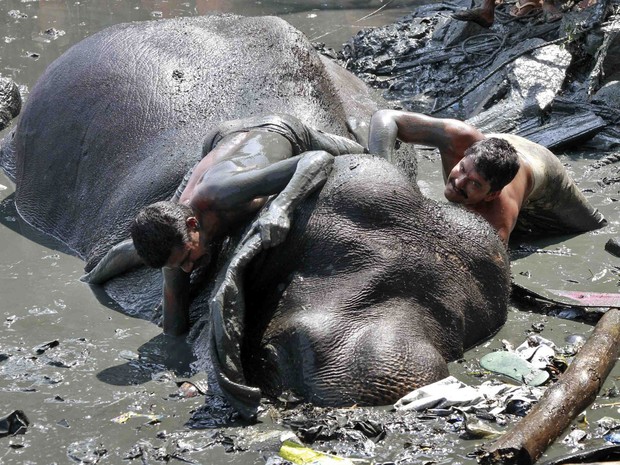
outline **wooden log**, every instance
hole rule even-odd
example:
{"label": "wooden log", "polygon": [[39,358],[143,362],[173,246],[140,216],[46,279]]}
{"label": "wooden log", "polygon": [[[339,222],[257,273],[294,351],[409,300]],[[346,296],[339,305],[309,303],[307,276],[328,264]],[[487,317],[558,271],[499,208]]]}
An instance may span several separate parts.
{"label": "wooden log", "polygon": [[550,386],[540,400],[524,418],[510,431],[488,447],[484,446],[478,453],[478,461],[484,465],[503,464],[531,465],[541,456],[548,446],[558,438],[576,416],[594,401],[602,385],[615,363],[620,351],[620,309],[613,308],[601,317],[589,339],[574,359],[567,370],[554,385]]}

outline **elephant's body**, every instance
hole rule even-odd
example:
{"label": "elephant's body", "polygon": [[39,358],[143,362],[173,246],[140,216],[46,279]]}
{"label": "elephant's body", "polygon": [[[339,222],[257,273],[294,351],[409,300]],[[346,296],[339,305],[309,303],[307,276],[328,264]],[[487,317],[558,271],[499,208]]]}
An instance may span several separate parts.
{"label": "elephant's body", "polygon": [[[291,113],[308,125],[346,136],[348,117],[367,122],[377,107],[360,80],[319,57],[302,35],[280,19],[224,16],[180,19],[114,26],[76,45],[50,66],[33,90],[14,133],[4,140],[0,159],[16,178],[16,205],[24,219],[67,244],[93,266],[111,246],[128,237],[127,226],[141,206],[170,197],[188,169],[200,158],[203,138],[219,122],[262,114]],[[385,404],[414,387],[447,375],[446,361],[460,356],[463,350],[493,333],[505,321],[508,290],[508,263],[503,245],[487,223],[461,209],[431,202],[396,167],[374,157],[338,157],[331,177],[321,192],[314,195],[298,209],[288,240],[250,264],[246,277],[247,318],[240,358],[245,366],[245,379],[273,395],[289,388],[309,400],[326,405]],[[154,296],[160,294],[160,273],[141,270],[116,279],[105,288],[113,295],[122,294],[132,308],[152,308]],[[197,338],[198,355],[208,357],[210,339]],[[193,319],[206,308],[193,304]],[[196,302],[206,302],[205,292]]]}

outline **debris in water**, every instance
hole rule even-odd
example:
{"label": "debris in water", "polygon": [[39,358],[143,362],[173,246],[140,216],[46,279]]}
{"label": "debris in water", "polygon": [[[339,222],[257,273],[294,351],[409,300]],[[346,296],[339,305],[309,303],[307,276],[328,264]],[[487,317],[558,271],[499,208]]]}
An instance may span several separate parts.
{"label": "debris in water", "polygon": [[318,452],[288,440],[283,443],[279,453],[281,457],[295,464],[300,465],[352,465],[355,463],[350,459]]}
{"label": "debris in water", "polygon": [[148,419],[147,424],[154,424],[158,423],[163,419],[163,415],[150,414],[146,414],[138,413],[133,411],[129,411],[114,418],[110,421],[120,424],[124,424],[132,418],[144,418]]}
{"label": "debris in water", "polygon": [[15,410],[7,416],[0,418],[0,437],[3,437],[11,435],[24,434],[26,431],[30,423],[30,421],[22,410]]}
{"label": "debris in water", "polygon": [[504,351],[488,353],[480,359],[480,363],[483,368],[496,373],[504,375],[518,382],[527,384],[529,386],[539,386],[543,384],[548,380],[550,376],[548,372],[537,368],[532,364],[515,353]]}

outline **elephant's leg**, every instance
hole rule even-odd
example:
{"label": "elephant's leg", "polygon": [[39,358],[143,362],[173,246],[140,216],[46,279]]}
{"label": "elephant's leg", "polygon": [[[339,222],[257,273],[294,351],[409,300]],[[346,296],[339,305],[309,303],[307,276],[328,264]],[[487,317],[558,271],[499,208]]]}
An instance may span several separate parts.
{"label": "elephant's leg", "polygon": [[90,284],[101,284],[116,276],[120,275],[134,268],[143,264],[142,260],[138,255],[131,239],[127,239],[111,248],[108,252],[91,271],[81,277],[81,280]]}

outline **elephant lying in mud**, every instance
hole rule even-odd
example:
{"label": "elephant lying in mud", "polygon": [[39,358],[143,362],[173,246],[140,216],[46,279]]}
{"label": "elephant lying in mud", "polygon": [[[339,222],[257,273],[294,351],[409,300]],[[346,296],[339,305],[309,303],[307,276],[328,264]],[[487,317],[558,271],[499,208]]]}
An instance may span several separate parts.
{"label": "elephant lying in mud", "polygon": [[[326,186],[306,199],[296,211],[289,237],[278,247],[263,251],[255,237],[245,238],[235,253],[233,238],[220,254],[220,269],[198,290],[191,309],[196,352],[206,370],[215,369],[221,389],[245,417],[254,415],[261,392],[274,396],[287,389],[319,405],[374,405],[390,403],[417,386],[437,380],[447,375],[446,361],[460,357],[464,349],[492,335],[505,321],[509,282],[507,257],[502,243],[486,222],[462,210],[424,198],[410,176],[382,159],[362,154],[337,157]],[[3,142],[0,160],[16,181],[16,206],[28,222],[63,241],[88,262],[89,271],[113,245],[127,238],[128,225],[141,206],[170,197],[188,169],[199,160],[203,136],[220,121],[276,112],[293,114],[309,125],[346,137],[348,120],[367,121],[377,107],[361,82],[332,63],[320,58],[300,33],[279,19],[220,16],[117,25],[82,41],[52,64],[34,87],[16,129]],[[152,309],[161,291],[160,273],[142,268],[116,278],[106,285],[106,291],[128,310]]]}

